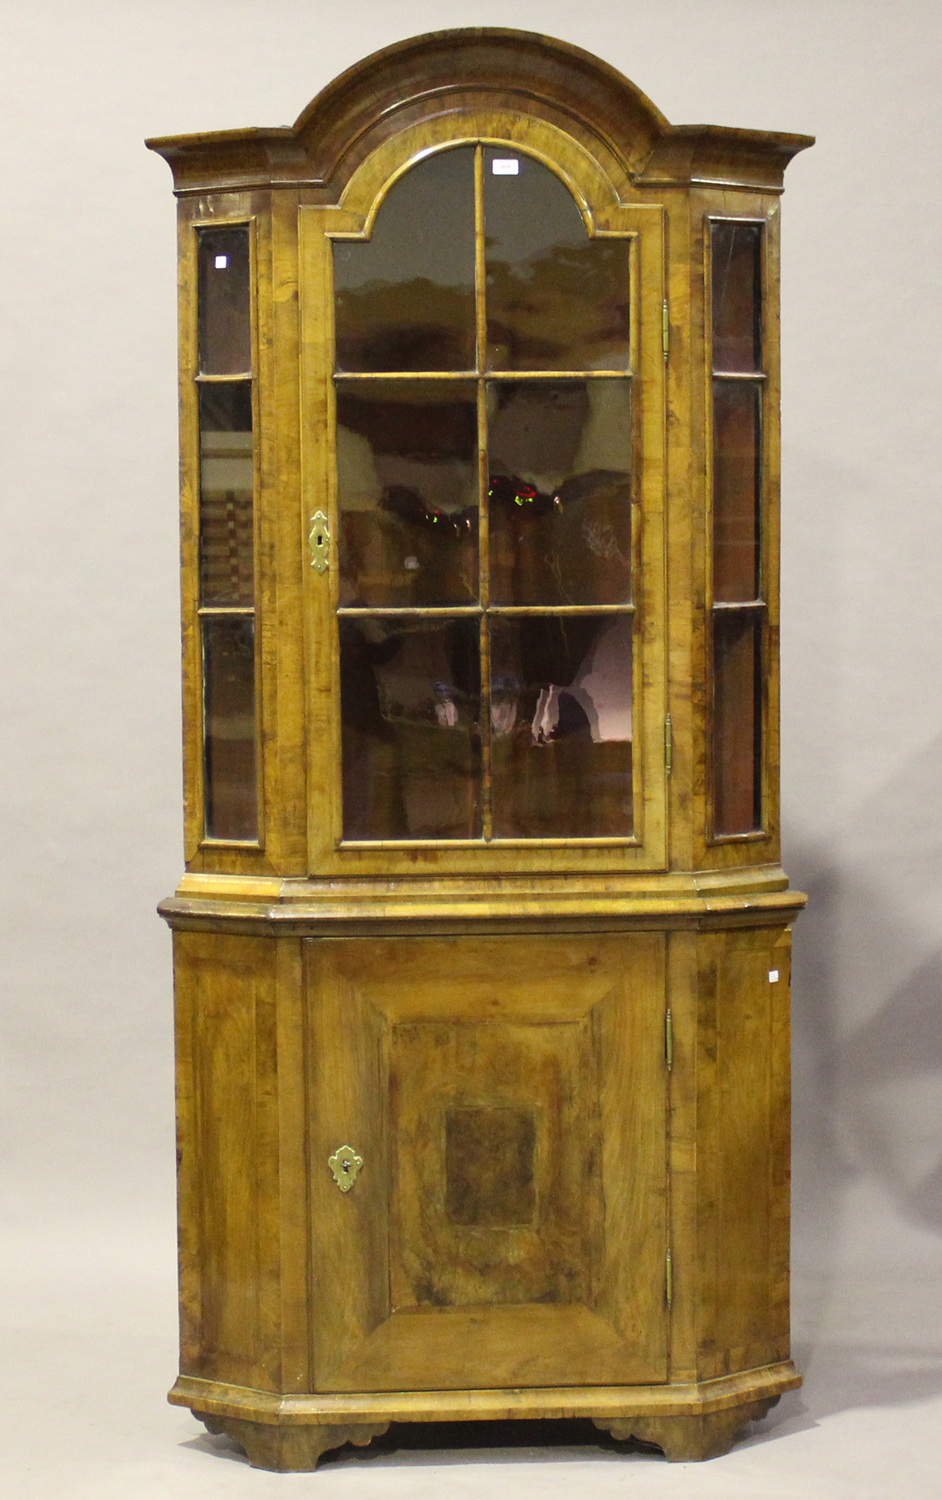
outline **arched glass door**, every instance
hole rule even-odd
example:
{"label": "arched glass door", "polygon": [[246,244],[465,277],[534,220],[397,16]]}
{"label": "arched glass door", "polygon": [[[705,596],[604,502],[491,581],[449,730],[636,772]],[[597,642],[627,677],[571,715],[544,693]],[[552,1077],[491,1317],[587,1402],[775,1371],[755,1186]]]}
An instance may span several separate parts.
{"label": "arched glass door", "polygon": [[631,236],[590,236],[581,209],[565,184],[541,161],[504,147],[472,143],[427,156],[398,178],[380,206],[369,239],[334,235],[336,471],[344,842],[632,839],[636,827],[633,768],[633,639],[639,546],[632,524],[635,477]]}

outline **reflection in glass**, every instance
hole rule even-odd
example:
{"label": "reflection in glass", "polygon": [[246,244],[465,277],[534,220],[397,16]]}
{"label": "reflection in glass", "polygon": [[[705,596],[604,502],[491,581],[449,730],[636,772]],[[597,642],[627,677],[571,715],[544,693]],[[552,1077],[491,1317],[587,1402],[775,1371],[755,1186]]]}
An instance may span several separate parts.
{"label": "reflection in glass", "polygon": [[491,689],[493,837],[497,838],[624,836],[632,834],[632,616],[547,616],[491,617]]}
{"label": "reflection in glass", "polygon": [[491,577],[491,600],[500,604],[537,605],[629,602],[631,597],[631,457],[630,386],[627,380],[493,382],[487,389]]}
{"label": "reflection in glass", "polygon": [[756,383],[715,380],[713,385],[714,426],[713,538],[713,598],[719,602],[739,602],[759,597],[759,510],[761,455],[760,432],[760,391]]}
{"label": "reflection in glass", "polygon": [[341,518],[341,604],[371,606],[469,604],[478,598],[478,453],[476,387],[472,381],[372,381],[337,385],[337,451],[338,505]]}
{"label": "reflection in glass", "polygon": [[515,157],[520,169],[514,174],[494,173],[494,160],[508,161],[506,150],[484,152],[484,190],[488,369],[533,370],[627,369],[629,364],[629,330],[630,242],[624,239],[589,238],[584,219],[571,193],[551,170],[526,155]]}
{"label": "reflection in glass", "polygon": [[340,618],[344,833],[345,839],[385,839],[480,838],[480,699],[479,626],[477,618]]}
{"label": "reflection in glass", "polygon": [[206,834],[213,839],[254,840],[257,834],[254,620],[247,616],[211,616],[203,618],[204,678],[205,811]]}
{"label": "reflection in glass", "polygon": [[336,361],[338,370],[364,372],[474,369],[475,362],[474,231],[474,147],[464,147],[438,153],[413,166],[392,186],[378,212],[369,242],[335,240],[333,253],[336,300]]}
{"label": "reflection in glass", "polygon": [[760,255],[762,225],[755,223],[728,221],[713,221],[711,236],[713,317],[713,370],[725,372],[752,372],[761,370],[761,288]]}
{"label": "reflection in glass", "polygon": [[253,499],[254,481],[251,384],[247,383],[199,385],[200,459],[200,518],[199,523],[200,597],[202,605],[251,605],[253,601]]}
{"label": "reflection in glass", "polygon": [[752,832],[761,826],[760,770],[761,762],[761,622],[752,612],[726,611],[714,613],[713,793],[714,831],[717,836]]}
{"label": "reflection in glass", "polygon": [[249,237],[248,226],[198,230],[198,284],[199,368],[203,374],[226,374],[249,373],[252,368],[251,335]]}

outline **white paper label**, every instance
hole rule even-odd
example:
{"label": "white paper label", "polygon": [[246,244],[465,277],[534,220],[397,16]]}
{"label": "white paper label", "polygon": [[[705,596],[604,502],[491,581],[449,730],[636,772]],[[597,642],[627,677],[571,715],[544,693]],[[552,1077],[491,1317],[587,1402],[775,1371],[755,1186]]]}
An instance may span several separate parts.
{"label": "white paper label", "polygon": [[491,170],[493,175],[518,175],[520,163],[518,159],[514,158],[493,158],[491,161]]}
{"label": "white paper label", "polygon": [[775,983],[779,981],[779,969],[773,969],[768,972],[769,983]]}
{"label": "white paper label", "polygon": [[226,269],[228,266],[228,256],[224,254],[217,254],[214,259],[214,267],[217,269]]}

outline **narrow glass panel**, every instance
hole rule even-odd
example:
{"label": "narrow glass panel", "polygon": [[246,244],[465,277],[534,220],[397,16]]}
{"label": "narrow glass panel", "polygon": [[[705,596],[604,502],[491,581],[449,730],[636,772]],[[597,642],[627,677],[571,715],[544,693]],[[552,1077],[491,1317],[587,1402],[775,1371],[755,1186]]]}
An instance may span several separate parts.
{"label": "narrow glass panel", "polygon": [[251,840],[257,837],[254,619],[244,616],[203,617],[205,730],[205,818],[207,836],[220,839]]}
{"label": "narrow glass panel", "polygon": [[585,381],[504,381],[487,385],[491,580],[491,600],[499,604],[536,605],[631,602],[631,455],[630,383],[626,380]]}
{"label": "narrow glass panel", "polygon": [[761,274],[760,269],[761,225],[732,221],[713,221],[711,234],[713,313],[713,370],[725,372],[751,372],[761,370]]}
{"label": "narrow glass panel", "polygon": [[352,372],[474,369],[475,361],[474,148],[462,147],[432,155],[405,173],[391,189],[378,212],[369,242],[335,241],[333,254],[336,301],[336,368]]}
{"label": "narrow glass panel", "polygon": [[760,390],[755,383],[714,380],[713,385],[714,423],[713,548],[713,597],[716,602],[740,602],[756,599],[760,593],[759,558],[759,513],[761,458],[760,427]]}
{"label": "narrow glass panel", "polygon": [[340,618],[344,833],[346,839],[385,839],[480,838],[480,683],[478,618],[452,619]]}
{"label": "narrow glass panel", "polygon": [[[629,368],[630,242],[624,239],[590,238],[580,211],[568,189],[554,173],[528,156],[509,157],[506,150],[486,149],[484,183],[487,326],[487,368],[496,370],[625,369]],[[510,161],[519,162],[518,172],[494,167]]]}
{"label": "narrow glass panel", "polygon": [[254,482],[251,383],[198,386],[200,430],[200,597],[203,605],[251,605],[253,601],[253,498]]}
{"label": "narrow glass panel", "polygon": [[250,373],[252,369],[251,335],[249,237],[248,226],[199,230],[198,314],[199,336],[199,369],[204,374]]}
{"label": "narrow glass panel", "polygon": [[342,605],[387,606],[470,604],[478,598],[478,457],[476,386],[472,381],[372,381],[337,385],[337,450],[338,502],[341,519],[340,596]]}
{"label": "narrow glass panel", "polygon": [[491,617],[493,837],[497,838],[624,836],[632,834],[632,621],[630,616],[547,616]]}
{"label": "narrow glass panel", "polygon": [[714,832],[719,836],[757,831],[761,824],[761,621],[752,613],[725,611],[714,613],[713,798]]}

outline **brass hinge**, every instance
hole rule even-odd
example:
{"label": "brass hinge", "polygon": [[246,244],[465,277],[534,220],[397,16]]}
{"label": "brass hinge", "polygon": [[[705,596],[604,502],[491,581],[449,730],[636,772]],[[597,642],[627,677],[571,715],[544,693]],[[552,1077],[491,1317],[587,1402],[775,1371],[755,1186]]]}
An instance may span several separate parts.
{"label": "brass hinge", "polygon": [[673,1037],[672,1014],[671,1009],[668,1007],[665,1014],[665,1052],[666,1064],[668,1071],[672,1071],[673,1061]]}
{"label": "brass hinge", "polygon": [[673,1276],[671,1251],[669,1247],[666,1252],[665,1273],[665,1282],[666,1304],[668,1310],[672,1309],[673,1291]]}
{"label": "brass hinge", "polygon": [[665,717],[664,728],[664,764],[666,777],[670,778],[672,774],[672,754],[673,750],[672,727],[671,715],[669,714]]}
{"label": "brass hinge", "polygon": [[670,332],[668,303],[665,298],[662,305],[662,345],[664,361],[668,360],[669,354]]}

